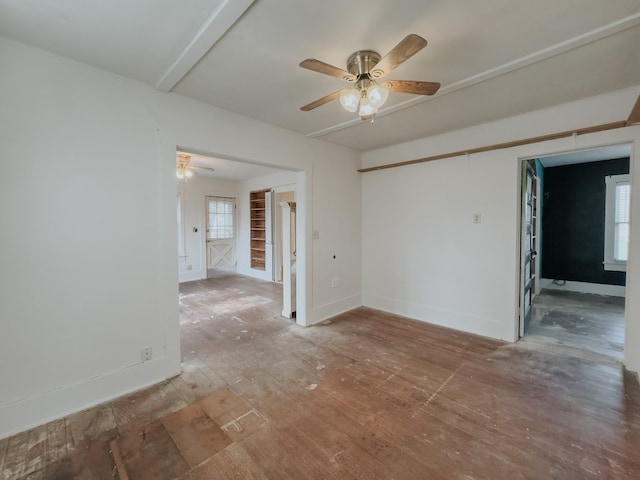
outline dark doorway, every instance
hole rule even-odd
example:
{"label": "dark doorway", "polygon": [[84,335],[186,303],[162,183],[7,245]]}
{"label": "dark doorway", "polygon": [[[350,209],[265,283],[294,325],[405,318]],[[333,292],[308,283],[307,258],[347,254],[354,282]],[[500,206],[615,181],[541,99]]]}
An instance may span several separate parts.
{"label": "dark doorway", "polygon": [[[523,304],[520,336],[539,349],[560,349],[580,355],[595,354],[618,362],[623,360],[624,334],[626,262],[607,262],[607,235],[611,236],[611,220],[607,216],[608,200],[607,179],[629,173],[630,145],[618,145],[523,161],[523,168],[533,169],[538,187],[533,196],[535,219],[539,225],[538,229],[530,226],[531,218],[523,215],[523,232],[529,229],[531,237],[538,240],[528,257],[523,257],[523,273],[525,281],[530,275],[529,289],[522,290],[530,296],[520,296]],[[523,202],[532,197],[523,194]]]}

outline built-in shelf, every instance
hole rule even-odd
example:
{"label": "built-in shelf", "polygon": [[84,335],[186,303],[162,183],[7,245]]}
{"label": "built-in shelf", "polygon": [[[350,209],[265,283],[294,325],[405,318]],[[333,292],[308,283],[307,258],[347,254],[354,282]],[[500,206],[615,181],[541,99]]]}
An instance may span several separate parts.
{"label": "built-in shelf", "polygon": [[267,217],[266,213],[266,192],[270,190],[263,190],[259,191],[254,191],[250,192],[250,248],[251,268],[265,270],[266,262],[265,263],[266,243],[266,221]]}

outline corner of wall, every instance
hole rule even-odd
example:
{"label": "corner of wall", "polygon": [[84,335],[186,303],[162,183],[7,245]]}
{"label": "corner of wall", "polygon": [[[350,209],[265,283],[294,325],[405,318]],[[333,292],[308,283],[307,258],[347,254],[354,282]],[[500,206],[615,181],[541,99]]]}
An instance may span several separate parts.
{"label": "corner of wall", "polygon": [[308,325],[316,324],[328,319],[362,306],[362,294],[357,294],[323,305],[312,308],[312,318]]}

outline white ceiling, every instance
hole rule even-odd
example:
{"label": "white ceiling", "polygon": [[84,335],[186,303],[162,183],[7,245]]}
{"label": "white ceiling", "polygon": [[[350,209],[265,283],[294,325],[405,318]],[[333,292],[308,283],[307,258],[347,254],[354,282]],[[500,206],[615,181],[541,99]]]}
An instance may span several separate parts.
{"label": "white ceiling", "polygon": [[[455,0],[369,0],[365,1],[235,0],[117,0],[103,1],[67,0],[0,0],[0,37],[21,42],[149,84],[162,91],[170,91],[334,143],[364,151],[640,84],[640,2],[636,0]],[[335,101],[309,112],[300,112],[299,107],[346,86],[343,81],[299,68],[300,60],[311,57],[345,69],[348,56],[356,50],[373,49],[384,55],[410,32],[423,36],[430,44],[389,75],[390,79],[440,81],[442,88],[433,98],[394,93],[372,125],[343,110]]]}
{"label": "white ceiling", "polygon": [[615,159],[626,158],[630,157],[631,151],[631,144],[621,144],[571,152],[539,158],[544,168],[559,166]]}

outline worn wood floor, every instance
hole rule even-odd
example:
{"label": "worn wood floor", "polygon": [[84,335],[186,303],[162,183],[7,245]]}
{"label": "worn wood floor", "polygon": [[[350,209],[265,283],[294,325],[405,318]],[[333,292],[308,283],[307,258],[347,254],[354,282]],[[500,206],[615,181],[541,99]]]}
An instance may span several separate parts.
{"label": "worn wood floor", "polygon": [[552,341],[545,349],[533,341],[511,345],[361,308],[314,327],[304,329],[279,316],[279,286],[234,275],[181,285],[181,315],[184,374],[160,385],[0,442],[0,479],[118,478],[109,446],[112,441],[128,479],[292,479],[640,479],[640,389],[635,375],[625,373],[619,363],[602,356],[568,355]]}
{"label": "worn wood floor", "polygon": [[621,362],[623,358],[624,340],[624,298],[556,290],[544,290],[533,299],[531,320],[525,332],[525,341],[538,342],[543,349],[552,346],[561,347],[565,353],[579,355],[601,355]]}

